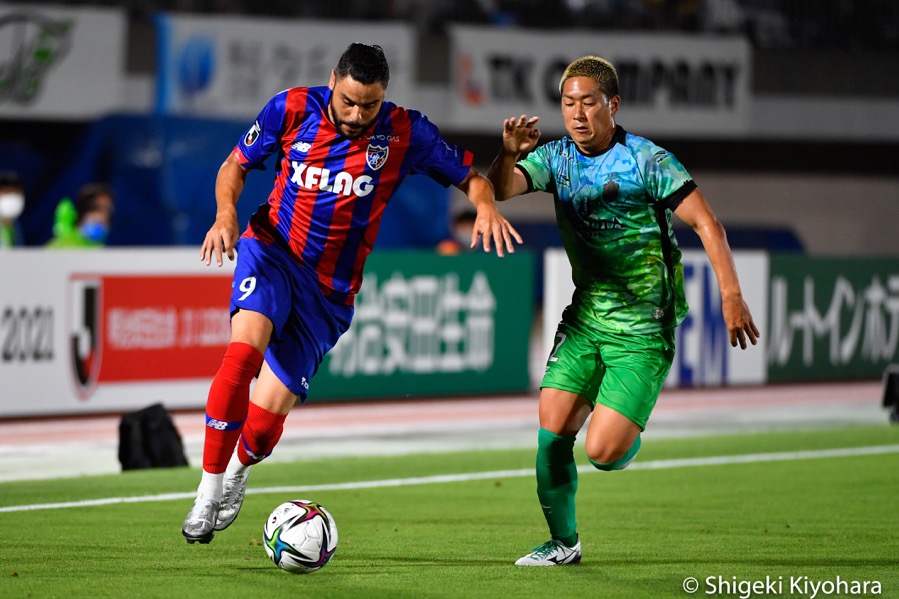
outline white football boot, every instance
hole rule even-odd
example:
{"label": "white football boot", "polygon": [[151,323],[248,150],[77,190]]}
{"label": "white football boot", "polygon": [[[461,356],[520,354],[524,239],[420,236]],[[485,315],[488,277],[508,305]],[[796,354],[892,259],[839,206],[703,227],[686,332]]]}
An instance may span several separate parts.
{"label": "white football boot", "polygon": [[206,499],[197,499],[190,510],[185,519],[182,526],[182,533],[188,543],[193,543],[198,542],[202,544],[207,544],[212,540],[214,533],[214,529],[220,505],[218,502]]}
{"label": "white football boot", "polygon": [[[226,472],[223,481],[223,495],[221,504],[214,527],[215,531],[221,531],[225,529],[233,523],[237,516],[243,503],[250,471],[250,467],[244,467],[242,472],[238,473],[232,473]],[[231,459],[237,460],[236,456]]]}
{"label": "white football boot", "polygon": [[582,555],[581,552],[581,544],[579,540],[574,547],[569,547],[557,540],[553,539],[536,548],[530,553],[517,560],[515,566],[552,566],[574,564],[580,563]]}

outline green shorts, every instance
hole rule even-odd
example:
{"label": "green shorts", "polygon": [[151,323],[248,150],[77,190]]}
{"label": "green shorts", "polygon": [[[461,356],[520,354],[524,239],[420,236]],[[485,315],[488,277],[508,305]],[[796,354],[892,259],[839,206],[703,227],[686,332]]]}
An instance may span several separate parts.
{"label": "green shorts", "polygon": [[675,350],[674,338],[675,328],[658,332],[633,334],[602,332],[588,326],[572,317],[571,311],[567,310],[556,334],[553,348],[540,386],[568,391],[585,396],[594,408],[597,402],[622,414],[644,429],[656,402],[673,361]]}

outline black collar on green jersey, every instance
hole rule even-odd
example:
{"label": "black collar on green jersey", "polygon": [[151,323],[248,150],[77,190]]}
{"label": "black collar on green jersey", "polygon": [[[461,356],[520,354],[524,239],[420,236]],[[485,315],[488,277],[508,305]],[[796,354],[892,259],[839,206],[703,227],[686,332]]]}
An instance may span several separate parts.
{"label": "black collar on green jersey", "polygon": [[600,156],[608,151],[617,144],[625,145],[626,132],[620,125],[616,125],[615,131],[608,146],[600,151],[593,153],[584,153],[575,143],[574,145],[576,150],[582,155],[590,158]]}

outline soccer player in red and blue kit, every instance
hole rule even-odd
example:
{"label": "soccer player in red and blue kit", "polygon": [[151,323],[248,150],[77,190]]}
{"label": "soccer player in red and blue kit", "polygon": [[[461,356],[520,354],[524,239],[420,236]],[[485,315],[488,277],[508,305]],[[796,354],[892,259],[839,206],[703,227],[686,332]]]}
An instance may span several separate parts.
{"label": "soccer player in red and blue kit", "polygon": [[[285,418],[297,399],[305,401],[312,378],[323,358],[352,323],[354,297],[361,287],[363,266],[373,247],[383,212],[390,198],[407,174],[420,173],[464,191],[478,212],[470,245],[482,244],[484,251],[513,252],[520,236],[496,208],[492,184],[471,166],[472,154],[443,139],[437,127],[422,114],[384,101],[390,70],[380,46],[352,43],[344,52],[327,86],[291,88],[273,97],[219,169],[215,189],[218,214],[201,247],[201,259],[208,265],[238,254],[231,297],[231,338],[221,366],[212,382],[207,401],[203,472],[195,501],[181,528],[188,543],[207,543],[235,520],[243,501],[250,467],[270,455],[281,435]],[[240,239],[236,207],[249,168],[264,168],[264,160],[277,152],[277,176],[268,201],[260,206]],[[257,376],[257,382],[250,399],[250,382]]]}

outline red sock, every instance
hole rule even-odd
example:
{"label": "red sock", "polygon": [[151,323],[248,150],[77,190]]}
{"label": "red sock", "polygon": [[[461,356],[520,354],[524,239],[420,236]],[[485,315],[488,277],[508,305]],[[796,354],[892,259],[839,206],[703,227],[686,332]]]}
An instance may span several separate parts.
{"label": "red sock", "polygon": [[250,402],[246,422],[237,449],[238,457],[243,465],[252,465],[258,463],[271,454],[282,434],[286,416],[273,413]]}
{"label": "red sock", "polygon": [[241,343],[229,343],[221,366],[211,384],[206,407],[206,423],[203,462],[204,471],[214,474],[223,473],[239,437],[248,413],[250,383],[259,372],[264,358],[262,354],[249,344]]}

